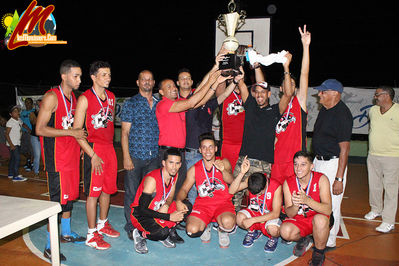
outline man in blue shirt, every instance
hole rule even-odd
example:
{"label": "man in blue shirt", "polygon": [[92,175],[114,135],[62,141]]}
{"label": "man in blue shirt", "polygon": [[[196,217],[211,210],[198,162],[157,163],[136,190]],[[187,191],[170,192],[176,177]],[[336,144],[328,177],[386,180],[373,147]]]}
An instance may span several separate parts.
{"label": "man in blue shirt", "polygon": [[133,239],[132,233],[134,228],[130,219],[130,205],[133,203],[137,189],[143,177],[149,172],[157,168],[159,164],[158,159],[158,144],[159,130],[155,112],[157,104],[159,100],[153,96],[153,88],[155,84],[152,72],[148,70],[143,70],[140,73],[136,82],[139,89],[139,93],[125,101],[121,113],[122,128],[121,139],[121,143],[123,155],[123,165],[126,172],[124,180],[125,189],[124,202],[124,210],[126,222],[125,229],[130,239]]}

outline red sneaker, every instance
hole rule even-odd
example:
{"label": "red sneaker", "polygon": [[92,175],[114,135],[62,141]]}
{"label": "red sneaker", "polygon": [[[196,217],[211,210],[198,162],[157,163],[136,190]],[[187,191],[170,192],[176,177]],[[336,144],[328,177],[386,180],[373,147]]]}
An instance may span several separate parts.
{"label": "red sneaker", "polygon": [[116,238],[120,236],[120,233],[114,229],[113,228],[109,223],[110,222],[106,221],[103,228],[97,231],[102,235],[105,235],[109,237]]}
{"label": "red sneaker", "polygon": [[103,236],[96,231],[96,232],[93,233],[93,237],[90,238],[88,234],[85,244],[96,249],[101,250],[105,250],[110,248],[111,246],[110,244],[103,240]]}

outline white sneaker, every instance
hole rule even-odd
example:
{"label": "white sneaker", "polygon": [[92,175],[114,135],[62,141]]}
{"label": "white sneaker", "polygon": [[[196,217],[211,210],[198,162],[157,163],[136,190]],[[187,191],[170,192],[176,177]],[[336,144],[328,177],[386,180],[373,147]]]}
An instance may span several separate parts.
{"label": "white sneaker", "polygon": [[381,216],[381,214],[376,213],[372,211],[369,212],[363,217],[368,220],[372,220],[376,218],[377,217]]}
{"label": "white sneaker", "polygon": [[382,222],[375,230],[379,232],[386,233],[387,233],[393,230],[394,228],[394,224],[390,224],[383,222]]}
{"label": "white sneaker", "polygon": [[211,224],[208,224],[206,228],[202,234],[200,238],[203,243],[209,243],[211,239]]}
{"label": "white sneaker", "polygon": [[219,244],[221,248],[228,248],[230,243],[229,235],[230,234],[219,229],[218,232],[219,240]]}

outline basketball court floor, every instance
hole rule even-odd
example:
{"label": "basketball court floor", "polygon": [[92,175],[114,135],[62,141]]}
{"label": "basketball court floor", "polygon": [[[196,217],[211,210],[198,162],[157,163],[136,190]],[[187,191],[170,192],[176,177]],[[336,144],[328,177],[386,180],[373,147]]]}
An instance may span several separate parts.
{"label": "basketball court floor", "polygon": [[[121,162],[118,167],[118,192],[112,196],[109,218],[112,225],[121,232],[121,237],[114,239],[105,238],[112,246],[109,250],[99,251],[81,244],[60,244],[61,251],[68,258],[64,265],[157,265],[161,264],[174,265],[298,265],[307,265],[311,257],[311,250],[307,252],[300,258],[293,256],[292,252],[294,245],[279,244],[275,253],[269,254],[262,251],[267,237],[262,237],[250,248],[244,248],[241,243],[246,233],[239,228],[235,234],[230,236],[231,244],[228,249],[219,249],[217,232],[213,230],[211,242],[206,244],[201,243],[200,239],[191,239],[182,231],[178,231],[187,243],[179,245],[174,249],[167,249],[157,242],[148,241],[149,253],[144,255],[137,254],[133,248],[133,242],[129,240],[123,229],[124,222],[123,209],[123,178],[124,174]],[[342,213],[343,217],[336,250],[326,253],[326,260],[324,265],[399,265],[399,222],[392,232],[385,234],[374,231],[381,221],[378,217],[376,221],[367,221],[362,217],[369,211],[368,200],[368,185],[366,164],[349,164],[347,185],[342,206]],[[46,265],[50,264],[42,255],[45,242],[46,223],[42,222],[0,240],[0,265]],[[7,178],[7,166],[3,164],[0,168],[0,195],[48,200],[47,185],[45,175],[41,172],[40,177],[35,179],[31,173],[27,173],[21,168],[21,174],[29,178],[26,182],[15,183]],[[84,235],[87,231],[87,225],[85,213],[85,197],[82,192],[79,200],[74,205],[72,227],[77,233]],[[118,161],[122,162],[120,149],[117,149]]]}

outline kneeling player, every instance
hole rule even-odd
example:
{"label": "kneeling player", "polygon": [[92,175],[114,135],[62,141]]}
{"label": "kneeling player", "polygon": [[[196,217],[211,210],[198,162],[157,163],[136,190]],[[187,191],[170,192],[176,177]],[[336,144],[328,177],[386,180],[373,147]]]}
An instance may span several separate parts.
{"label": "kneeling player", "polygon": [[200,146],[199,150],[203,158],[188,170],[186,178],[176,198],[176,203],[178,210],[187,210],[187,206],[183,202],[186,198],[189,191],[194,184],[196,184],[198,194],[191,213],[186,222],[186,231],[188,236],[193,237],[201,237],[202,242],[208,243],[211,238],[211,222],[217,222],[219,226],[218,232],[219,238],[219,244],[221,248],[226,248],[230,245],[229,233],[234,229],[236,217],[234,207],[231,200],[233,195],[228,192],[228,186],[233,180],[230,162],[226,159],[216,158],[215,154],[217,150],[217,147],[212,133],[205,133],[199,136]]}
{"label": "kneeling player", "polygon": [[237,225],[248,231],[243,241],[244,247],[251,247],[256,240],[263,234],[269,238],[264,248],[264,251],[270,253],[274,252],[277,246],[281,221],[279,218],[282,204],[282,189],[280,184],[276,181],[259,172],[251,174],[244,182],[241,182],[242,178],[249,169],[250,164],[246,157],[245,158],[242,164],[240,173],[230,187],[229,192],[233,194],[248,187],[249,195],[249,204],[247,208],[240,210],[237,214]]}
{"label": "kneeling player", "polygon": [[308,152],[300,151],[294,155],[294,175],[286,179],[283,186],[284,199],[285,203],[285,211],[288,217],[283,222],[280,229],[281,237],[288,241],[297,241],[294,251],[294,255],[298,256],[302,256],[306,250],[307,246],[311,243],[311,235],[312,233],[315,245],[311,265],[322,265],[324,258],[324,253],[329,233],[329,229],[331,209],[331,198],[329,181],[326,176],[321,173],[312,171],[313,167],[313,158]]}
{"label": "kneeling player", "polygon": [[[182,211],[176,211],[176,204],[173,200],[176,184],[178,177],[178,171],[181,165],[181,154],[176,148],[169,148],[165,153],[162,162],[162,168],[154,170],[145,176],[138,188],[135,199],[131,206],[132,209],[131,218],[132,223],[135,228],[133,232],[134,247],[136,252],[143,254],[148,252],[146,241],[148,239],[155,241],[160,241],[165,247],[174,248],[177,243],[182,243],[185,241],[177,235],[175,227],[176,223],[183,220],[184,214],[188,215],[190,207],[186,210]],[[185,204],[190,205],[188,201]]]}

